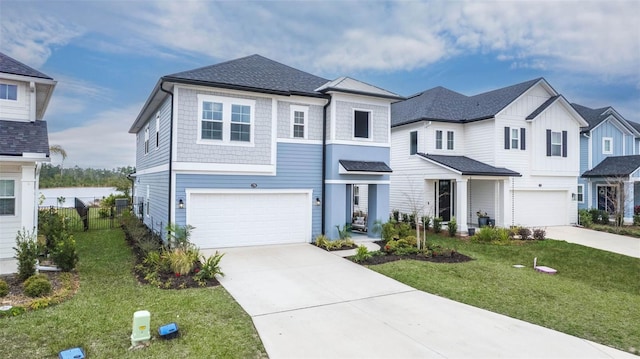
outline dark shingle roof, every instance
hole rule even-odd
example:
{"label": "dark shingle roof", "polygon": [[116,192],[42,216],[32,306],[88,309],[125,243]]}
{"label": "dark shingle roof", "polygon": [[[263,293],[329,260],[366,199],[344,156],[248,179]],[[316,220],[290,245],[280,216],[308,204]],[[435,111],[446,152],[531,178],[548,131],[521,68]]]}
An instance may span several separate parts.
{"label": "dark shingle roof", "polygon": [[560,95],[556,95],[551,97],[541,105],[525,119],[530,120],[531,120],[538,116],[541,113],[547,108],[553,104],[557,99],[561,97]]}
{"label": "dark shingle roof", "polygon": [[294,94],[321,96],[321,92],[314,91],[328,82],[328,80],[288,66],[258,55],[252,55],[247,57],[220,63],[213,65],[177,73],[163,77],[164,80],[199,84],[213,86],[287,95]]}
{"label": "dark shingle roof", "polygon": [[0,52],[0,72],[10,74],[26,76],[40,78],[52,80],[52,78],[12,58]]}
{"label": "dark shingle roof", "polygon": [[605,115],[603,114],[612,107],[605,107],[597,109],[594,109],[574,103],[571,103],[572,107],[589,123],[589,127],[583,128],[583,131],[588,131],[592,129],[606,119],[609,115]]}
{"label": "dark shingle roof", "polygon": [[0,120],[0,155],[13,156],[20,156],[24,153],[41,153],[49,156],[49,150],[47,124],[45,121],[26,122]]}
{"label": "dark shingle roof", "polygon": [[392,170],[387,164],[383,162],[373,161],[361,161],[343,160],[339,160],[339,162],[347,171],[360,172],[392,172]]}
{"label": "dark shingle roof", "polygon": [[476,160],[463,156],[438,155],[419,153],[417,154],[427,159],[445,166],[459,172],[463,175],[501,176],[522,176],[519,173],[505,168],[498,168]]}
{"label": "dark shingle roof", "polygon": [[633,128],[640,132],[640,123],[639,123],[632,121],[627,121]]}
{"label": "dark shingle roof", "polygon": [[469,97],[442,87],[438,87],[425,91],[406,100],[392,104],[391,113],[392,127],[406,124],[422,120],[436,120],[454,122],[465,122],[490,118],[494,116],[530,88],[539,82],[544,81],[543,77]]}
{"label": "dark shingle roof", "polygon": [[628,176],[640,168],[640,155],[630,155],[626,156],[612,156],[606,158],[591,170],[585,172],[581,177],[611,177]]}

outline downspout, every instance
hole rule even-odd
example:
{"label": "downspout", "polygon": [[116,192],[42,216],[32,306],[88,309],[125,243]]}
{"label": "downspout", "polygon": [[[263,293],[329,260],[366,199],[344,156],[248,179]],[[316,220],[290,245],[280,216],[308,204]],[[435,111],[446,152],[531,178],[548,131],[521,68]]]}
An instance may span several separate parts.
{"label": "downspout", "polygon": [[174,93],[163,88],[164,81],[163,79],[160,85],[160,90],[170,95],[171,96],[170,115],[169,138],[169,176],[168,191],[169,193],[167,210],[168,208],[168,219],[167,226],[173,223],[172,212],[172,200],[171,196],[172,182],[172,163],[173,155],[172,157],[173,139],[173,129],[174,101]]}
{"label": "downspout", "polygon": [[326,127],[327,123],[327,109],[331,103],[333,97],[329,96],[328,101],[323,108],[323,128],[322,151],[322,191],[321,198],[322,196],[321,207],[321,234],[325,236],[325,227],[326,217],[325,213],[326,203],[326,155],[327,157],[326,151],[327,131]]}
{"label": "downspout", "polygon": [[34,181],[35,205],[34,212],[34,230],[37,235],[38,224],[39,220],[39,205],[40,207],[39,198],[39,179],[42,166],[42,162],[36,162],[35,174],[33,175],[35,176]]}

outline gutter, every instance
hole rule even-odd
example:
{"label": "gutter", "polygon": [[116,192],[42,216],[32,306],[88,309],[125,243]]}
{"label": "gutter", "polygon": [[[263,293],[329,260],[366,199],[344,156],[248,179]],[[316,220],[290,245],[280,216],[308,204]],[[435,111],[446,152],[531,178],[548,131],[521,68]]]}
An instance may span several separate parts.
{"label": "gutter", "polygon": [[171,96],[170,114],[169,139],[169,181],[168,185],[169,193],[167,210],[168,208],[168,217],[167,226],[173,223],[172,212],[173,211],[172,204],[172,184],[173,173],[172,171],[173,155],[172,151],[173,147],[173,128],[174,106],[174,93],[170,91],[163,88],[164,78],[161,82],[159,87],[161,91],[166,93]]}
{"label": "gutter", "polygon": [[327,109],[331,103],[332,99],[331,95],[328,96],[328,102],[324,105],[323,110],[323,127],[322,150],[322,191],[321,198],[322,196],[321,207],[321,234],[325,236],[325,227],[326,217],[325,213],[326,203],[326,158],[327,154],[326,153],[327,131],[326,127],[327,123]]}

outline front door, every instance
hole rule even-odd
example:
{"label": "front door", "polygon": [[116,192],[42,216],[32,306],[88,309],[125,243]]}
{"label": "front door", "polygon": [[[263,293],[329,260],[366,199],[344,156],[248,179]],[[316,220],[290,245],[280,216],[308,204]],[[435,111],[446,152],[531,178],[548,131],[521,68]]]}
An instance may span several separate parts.
{"label": "front door", "polygon": [[447,222],[451,220],[452,212],[451,204],[452,202],[452,189],[451,180],[439,180],[438,183],[438,215],[442,220],[443,222]]}
{"label": "front door", "polygon": [[617,187],[615,186],[601,185],[596,186],[598,190],[597,201],[598,209],[606,211],[610,214],[612,214],[616,212],[618,202]]}

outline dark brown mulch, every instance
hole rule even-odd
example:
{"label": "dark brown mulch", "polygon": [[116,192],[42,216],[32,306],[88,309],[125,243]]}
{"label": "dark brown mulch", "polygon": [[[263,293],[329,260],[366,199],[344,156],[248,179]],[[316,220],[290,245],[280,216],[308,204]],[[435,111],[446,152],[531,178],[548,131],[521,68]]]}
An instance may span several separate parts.
{"label": "dark brown mulch", "polygon": [[461,263],[471,261],[474,259],[462,254],[457,252],[453,252],[450,256],[446,255],[437,255],[429,257],[419,254],[402,255],[402,256],[390,254],[379,255],[377,256],[373,256],[369,259],[365,261],[359,262],[359,264],[370,265],[374,265],[386,263],[399,260],[404,260],[409,259],[432,262],[439,263]]}
{"label": "dark brown mulch", "polygon": [[[0,298],[0,306],[6,305],[19,306],[28,306],[30,303],[39,298],[28,297],[24,292],[23,282],[18,278],[17,274],[9,274],[5,275],[1,275],[0,278],[1,279],[7,282],[9,288],[9,292],[7,296]],[[59,277],[65,272],[55,272],[41,271],[40,273],[45,275],[48,277],[52,287],[52,295],[60,292],[65,287]],[[69,298],[73,296],[79,287],[79,280],[78,273],[74,271],[71,272],[72,278],[72,286],[71,291],[69,294]]]}

